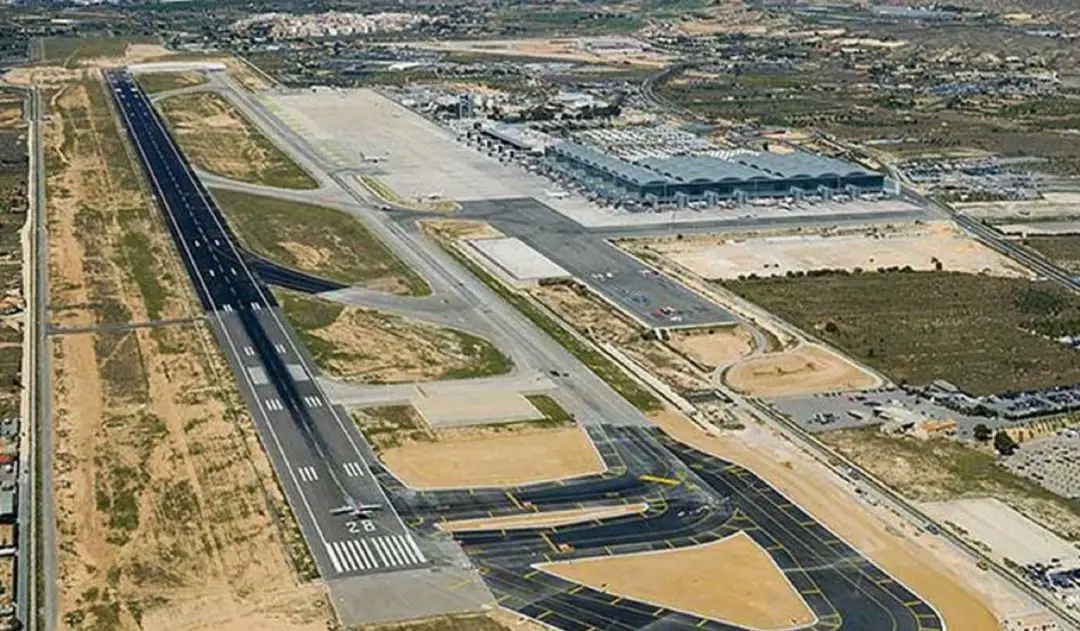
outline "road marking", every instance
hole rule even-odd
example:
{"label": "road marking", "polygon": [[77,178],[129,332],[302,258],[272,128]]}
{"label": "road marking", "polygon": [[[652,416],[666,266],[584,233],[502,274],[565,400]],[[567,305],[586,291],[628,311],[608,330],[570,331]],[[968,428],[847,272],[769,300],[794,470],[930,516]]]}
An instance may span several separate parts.
{"label": "road marking", "polygon": [[361,559],[365,569],[374,568],[375,564],[364,552],[360,545],[357,541],[350,541],[348,543],[349,547],[353,550],[357,557]]}
{"label": "road marking", "polygon": [[244,348],[244,352],[247,356],[251,357],[255,355],[255,353],[253,347],[249,346],[245,346]]}
{"label": "road marking", "polygon": [[314,396],[305,396],[304,400],[308,407],[315,408],[324,406],[322,402],[318,397]]}
{"label": "road marking", "polygon": [[261,310],[261,306],[262,305],[257,302],[253,301],[251,304],[252,309],[256,311]]}
{"label": "road marking", "polygon": [[377,538],[372,540],[372,544],[376,550],[380,558],[385,566],[389,566],[390,564],[387,559],[387,557],[380,544]]}
{"label": "road marking", "polygon": [[274,411],[279,411],[284,409],[282,404],[280,400],[276,398],[269,398],[265,400],[265,404],[268,409]]}
{"label": "road marking", "polygon": [[362,467],[359,463],[355,462],[347,462],[342,466],[348,477],[359,477],[365,475]]}
{"label": "road marking", "polygon": [[313,466],[303,466],[297,468],[297,473],[302,480],[310,482],[319,480],[319,477],[317,471]]}
{"label": "road marking", "polygon": [[414,552],[420,563],[426,562],[426,558],[413,538],[412,535],[406,535],[405,539]]}
{"label": "road marking", "polygon": [[284,345],[276,342],[275,346],[275,350],[280,354],[284,354],[286,353],[286,349]]}
{"label": "road marking", "polygon": [[342,565],[337,556],[333,548],[330,543],[325,543],[325,548],[334,568],[337,573],[342,573],[343,569]]}

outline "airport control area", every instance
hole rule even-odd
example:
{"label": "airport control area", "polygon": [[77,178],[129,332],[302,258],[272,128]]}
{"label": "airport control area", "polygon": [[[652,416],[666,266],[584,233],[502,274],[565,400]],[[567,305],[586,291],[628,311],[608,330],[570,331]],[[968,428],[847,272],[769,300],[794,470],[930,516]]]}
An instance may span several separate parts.
{"label": "airport control area", "polygon": [[[41,22],[21,6],[0,12],[0,31],[21,38],[0,68],[0,269],[11,273],[0,299],[0,630],[563,631],[1067,631],[1080,628],[1080,286],[1071,153],[1050,136],[1018,150],[993,143],[1072,126],[1068,62],[1031,43],[1064,38],[1031,30],[1072,15],[1033,7],[1027,19],[988,8],[736,3],[697,6],[459,5],[285,8],[267,14],[226,3],[212,15],[183,6],[73,8]],[[1021,38],[1030,56],[967,55],[952,44],[959,30]],[[973,140],[974,117],[1017,116]]]}

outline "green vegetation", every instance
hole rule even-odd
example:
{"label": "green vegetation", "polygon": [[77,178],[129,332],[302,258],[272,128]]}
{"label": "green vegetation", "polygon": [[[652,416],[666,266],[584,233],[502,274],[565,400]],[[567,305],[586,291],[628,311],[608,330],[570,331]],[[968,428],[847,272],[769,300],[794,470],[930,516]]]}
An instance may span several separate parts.
{"label": "green vegetation", "polygon": [[378,450],[400,446],[403,442],[432,441],[436,440],[435,436],[412,405],[389,405],[362,409],[354,412],[353,418],[367,440]]}
{"label": "green vegetation", "polygon": [[414,296],[428,295],[431,290],[426,283],[355,218],[343,212],[325,207],[219,189],[214,189],[212,193],[241,242],[251,251],[279,264],[349,285],[360,285],[373,289]]}
{"label": "green vegetation", "polygon": [[106,57],[121,57],[125,55],[128,47],[133,44],[160,44],[160,39],[153,37],[101,37],[97,38],[45,38],[42,43],[42,62],[51,65],[59,64],[70,68],[85,60]]}
{"label": "green vegetation", "polygon": [[456,345],[469,359],[468,365],[448,370],[440,377],[447,380],[476,378],[506,374],[512,369],[513,365],[510,359],[487,340],[471,334],[456,330],[444,329],[445,332],[457,338]]}
{"label": "green vegetation", "polygon": [[529,298],[508,288],[474,262],[463,255],[451,244],[440,238],[439,242],[443,249],[499,295],[564,347],[579,360],[629,402],[643,412],[649,412],[662,408],[661,402],[647,390],[642,387],[620,368],[592,346],[571,333],[543,311]]}
{"label": "green vegetation", "polygon": [[493,22],[505,34],[537,36],[542,34],[558,32],[561,36],[569,33],[580,34],[629,33],[639,29],[645,24],[640,16],[629,13],[567,9],[563,10],[546,8],[541,10],[507,10],[493,17]]}
{"label": "green vegetation", "polygon": [[876,426],[827,432],[819,435],[821,440],[855,462],[892,488],[913,501],[943,501],[961,498],[994,497],[1021,510],[1056,532],[1071,539],[1080,538],[1080,500],[1064,500],[1030,480],[1012,473],[997,464],[995,457],[987,448],[975,449],[949,439],[934,439],[926,441],[883,434]]}
{"label": "green vegetation", "polygon": [[158,106],[174,132],[177,141],[189,159],[200,168],[208,172],[240,181],[288,189],[316,189],[320,184],[273,143],[225,97],[211,92],[198,92],[171,96],[159,102]]}
{"label": "green vegetation", "polygon": [[144,91],[151,94],[200,85],[207,82],[203,75],[193,72],[170,72],[168,73],[154,73],[140,74],[136,76],[137,81]]}
{"label": "green vegetation", "polygon": [[526,397],[531,404],[540,412],[544,415],[545,419],[555,425],[565,425],[571,423],[573,420],[572,416],[563,409],[554,399],[547,395],[533,395]]}
{"label": "green vegetation", "polygon": [[358,178],[369,190],[387,203],[415,210],[425,210],[447,212],[460,209],[459,203],[450,200],[442,200],[430,202],[414,201],[403,198],[384,182],[373,176],[362,175]]}
{"label": "green vegetation", "polygon": [[1074,351],[1051,338],[1080,331],[1080,298],[1046,283],[957,273],[896,271],[881,273],[830,273],[797,278],[750,279],[725,283],[726,287],[829,342],[900,383],[926,384],[938,378],[950,381],[973,396],[1080,382],[1080,364]]}
{"label": "green vegetation", "polygon": [[1054,264],[1073,274],[1080,274],[1080,235],[1060,235],[1062,236],[1028,237],[1022,241],[1023,245],[1035,251]]}

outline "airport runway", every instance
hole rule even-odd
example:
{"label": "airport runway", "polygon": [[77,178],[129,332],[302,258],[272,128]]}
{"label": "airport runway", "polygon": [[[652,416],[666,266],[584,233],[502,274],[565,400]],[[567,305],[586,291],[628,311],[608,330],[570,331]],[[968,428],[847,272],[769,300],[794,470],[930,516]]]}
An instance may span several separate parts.
{"label": "airport runway", "polygon": [[[151,183],[181,257],[222,348],[232,368],[293,513],[324,578],[412,569],[431,564],[426,552],[393,509],[366,464],[373,456],[358,430],[345,413],[329,403],[315,377],[316,372],[270,292],[255,275],[245,255],[236,246],[218,210],[166,130],[147,98],[125,71],[107,71],[105,75],[121,119]],[[367,520],[331,515],[331,510],[352,501],[382,505]]]}

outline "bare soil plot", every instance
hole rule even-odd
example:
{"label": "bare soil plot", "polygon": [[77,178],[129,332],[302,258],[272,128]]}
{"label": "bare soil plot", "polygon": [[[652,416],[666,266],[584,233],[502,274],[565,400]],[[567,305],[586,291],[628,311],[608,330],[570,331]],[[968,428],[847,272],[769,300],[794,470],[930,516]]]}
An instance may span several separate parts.
{"label": "bare soil plot", "polygon": [[522,618],[514,612],[500,608],[486,615],[469,615],[441,617],[427,620],[381,625],[367,625],[356,628],[357,631],[507,631],[512,629],[522,631],[546,631],[546,628],[526,618]]}
{"label": "bare soil plot", "polygon": [[199,85],[207,82],[205,76],[197,72],[186,72],[141,73],[136,76],[137,81],[144,91],[150,94]]}
{"label": "bare soil plot", "polygon": [[212,194],[240,241],[250,250],[276,263],[334,281],[390,293],[408,295],[425,295],[430,293],[429,286],[355,217],[332,208],[214,188]]}
{"label": "bare soil plot", "polygon": [[178,318],[193,314],[194,298],[157,209],[153,207],[107,102],[103,86],[98,79],[68,84],[53,93],[49,103],[53,114],[45,129],[48,228],[50,235],[50,310],[53,324],[71,326]]}
{"label": "bare soil plot", "polygon": [[485,222],[473,220],[453,219],[426,219],[419,222],[424,227],[456,241],[461,240],[472,240],[486,238],[500,238],[506,236],[501,232]]}
{"label": "bare soil plot", "polygon": [[508,372],[513,364],[488,341],[464,332],[430,325],[387,314],[332,302],[298,293],[281,290],[277,295],[290,322],[296,327],[320,369],[331,376],[357,383],[398,383],[444,379],[458,379],[496,375]]}
{"label": "bare soil plot", "polygon": [[251,424],[208,330],[198,326],[116,333],[76,334],[53,338],[54,402],[61,628],[70,629],[240,629],[323,630],[331,617],[320,589],[296,586],[297,577],[313,578],[314,567],[295,528]]}
{"label": "bare soil plot", "polygon": [[725,382],[738,391],[756,396],[784,396],[806,394],[829,391],[866,389],[880,386],[880,380],[851,362],[825,348],[816,345],[804,344],[793,349],[749,358],[733,364],[724,375]]}
{"label": "bare soil plot", "polygon": [[729,327],[720,327],[712,329],[701,329],[684,332],[675,332],[668,343],[674,349],[701,364],[714,367],[725,366],[742,358],[753,352],[753,338],[744,327],[736,325]]}
{"label": "bare soil plot", "polygon": [[745,239],[710,236],[656,239],[647,243],[651,249],[707,279],[733,279],[753,275],[765,277],[820,270],[875,270],[879,268],[910,268],[923,271],[941,270],[984,274],[1007,277],[1030,277],[1031,273],[1005,257],[962,234],[949,223],[911,224],[885,228],[872,226],[861,229],[829,234],[766,236]]}
{"label": "bare soil plot", "polygon": [[997,464],[991,452],[976,449],[945,439],[925,441],[885,435],[873,428],[830,431],[820,434],[819,438],[878,477],[891,487],[916,501],[937,502],[968,498],[989,497],[998,499],[1063,537],[1074,540],[1080,537],[1080,510],[1075,503],[1059,498],[1033,481],[1015,474]]}
{"label": "bare soil plot", "polygon": [[545,527],[555,527],[590,521],[630,515],[644,512],[648,507],[647,503],[606,507],[548,511],[517,515],[513,515],[481,519],[467,519],[440,523],[439,528],[445,531],[452,532],[499,529],[525,529]]}
{"label": "bare soil plot", "polygon": [[1002,616],[1027,606],[1007,587],[1001,585],[940,541],[923,536],[889,515],[873,512],[824,469],[777,435],[747,423],[747,429],[736,434],[709,435],[673,410],[652,414],[652,421],[673,437],[698,449],[746,467],[810,513],[816,519],[932,604],[944,617],[949,628],[991,631],[998,628],[995,613]]}
{"label": "bare soil plot", "polygon": [[226,99],[216,93],[194,93],[174,96],[163,100],[158,105],[170,125],[178,142],[189,159],[200,168],[212,173],[241,181],[283,188],[302,189],[318,188],[318,183],[271,142]]}
{"label": "bare soil plot", "polygon": [[541,569],[566,579],[614,594],[746,627],[765,630],[797,628],[811,624],[816,618],[791,584],[765,551],[743,532],[725,539],[704,545],[652,553],[612,556],[538,565]]}
{"label": "bare soil plot", "polygon": [[724,286],[793,324],[820,337],[846,353],[900,383],[925,384],[939,378],[948,380],[972,395],[1080,383],[1080,364],[1076,360],[1076,351],[1054,340],[1058,337],[1071,334],[1080,318],[1080,298],[1048,284],[1024,280],[945,272],[837,274],[790,279],[778,278],[726,282]]}
{"label": "bare soil plot", "polygon": [[458,41],[432,41],[410,42],[410,46],[437,50],[517,57],[527,57],[576,61],[604,64],[628,64],[646,66],[659,66],[665,64],[668,57],[659,53],[647,51],[630,51],[611,53],[600,51],[594,52],[588,48],[589,37],[577,38],[537,38],[533,39]]}
{"label": "bare soil plot", "polygon": [[379,451],[382,460],[389,470],[406,484],[415,488],[455,488],[518,485],[536,481],[578,476],[601,472],[606,468],[584,430],[574,426],[551,427],[549,423],[518,423],[490,426],[433,430],[426,426],[410,406],[393,406],[357,412],[355,418],[363,433]]}

